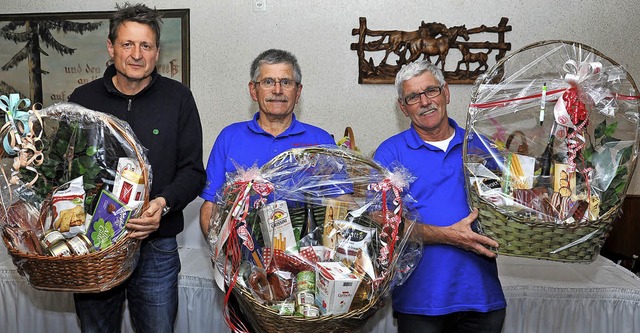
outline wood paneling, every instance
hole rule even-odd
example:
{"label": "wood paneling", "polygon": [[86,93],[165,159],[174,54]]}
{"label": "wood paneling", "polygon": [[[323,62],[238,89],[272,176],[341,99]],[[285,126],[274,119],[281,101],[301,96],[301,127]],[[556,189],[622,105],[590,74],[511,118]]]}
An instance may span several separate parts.
{"label": "wood paneling", "polygon": [[622,215],[614,222],[612,230],[604,245],[603,251],[605,251],[631,258],[633,254],[640,255],[640,195],[632,195],[625,198]]}

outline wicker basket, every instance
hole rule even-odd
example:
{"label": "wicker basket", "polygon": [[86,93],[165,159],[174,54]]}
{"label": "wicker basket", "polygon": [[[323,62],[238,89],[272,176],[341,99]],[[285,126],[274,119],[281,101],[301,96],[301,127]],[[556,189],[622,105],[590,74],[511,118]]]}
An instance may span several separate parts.
{"label": "wicker basket", "polygon": [[[500,244],[497,250],[500,254],[513,256],[567,262],[591,262],[596,258],[612,227],[612,222],[618,217],[620,210],[619,206],[603,215],[599,220],[586,223],[562,225],[558,225],[547,222],[542,222],[538,219],[512,215],[502,211],[495,205],[478,196],[476,190],[471,190],[470,193],[473,206],[479,208],[479,215],[478,219],[482,232]],[[575,245],[565,248],[566,245],[575,243]]]}
{"label": "wicker basket", "polygon": [[[502,59],[475,83],[467,121],[467,132],[464,145],[464,160],[469,201],[472,206],[479,209],[478,228],[499,243],[498,253],[513,256],[568,262],[591,262],[596,258],[612,227],[613,221],[619,216],[623,200],[636,164],[637,147],[640,140],[637,122],[632,120],[638,113],[638,90],[632,77],[623,70],[619,70],[617,63],[591,47],[575,42],[554,40],[535,43],[527,46]],[[622,176],[615,185],[599,187],[600,200],[607,194],[607,203],[596,218],[578,219],[582,222],[566,222],[559,217],[507,206],[516,198],[505,198],[509,195],[502,182],[501,194],[488,194],[489,198],[479,195],[477,186],[470,180],[475,176],[474,165],[489,161],[499,160],[501,154],[508,153],[513,135],[500,144],[498,137],[510,132],[517,133],[520,143],[518,154],[536,157],[536,163],[541,163],[542,154],[551,135],[556,135],[556,127],[560,116],[555,115],[553,102],[564,98],[564,91],[579,86],[583,99],[589,92],[597,84],[612,95],[597,102],[586,103],[590,108],[583,123],[589,141],[577,150],[583,159],[581,149],[591,148],[595,150],[604,146],[592,128],[613,123],[618,126],[612,141],[618,140],[627,144],[631,157],[626,161],[609,168],[595,165],[589,172],[583,160],[576,160],[576,173],[581,172],[582,183],[593,183],[593,178],[586,182],[583,175],[593,171],[597,177],[611,176],[606,170],[616,170],[612,177]],[[608,82],[605,77],[591,84],[586,77],[568,87],[565,71],[569,72],[572,64],[589,65],[596,61],[603,67],[590,73],[594,76],[612,69],[618,83],[604,86]],[[472,138],[477,135],[484,144],[485,155],[480,154],[478,149],[470,144]],[[609,112],[601,111],[601,103],[616,98]],[[504,170],[498,170],[494,175],[501,177]],[[568,156],[568,149],[565,145],[563,152]],[[546,93],[548,84],[551,97]],[[563,140],[568,140],[565,131]]]}
{"label": "wicker basket", "polygon": [[[311,318],[292,316],[283,316],[257,298],[246,288],[238,285],[233,289],[241,309],[251,323],[253,328],[263,333],[281,332],[286,333],[317,333],[340,332],[358,332],[369,318],[382,306],[377,297],[370,300],[362,307],[344,314]],[[301,225],[305,217],[305,209],[295,208],[290,210],[293,227]],[[325,211],[324,207],[315,207],[314,213],[318,221],[322,221]],[[393,270],[384,282],[379,286],[380,290],[386,290],[393,275]]]}
{"label": "wicker basket", "polygon": [[[106,249],[83,255],[74,255],[66,257],[55,257],[22,252],[13,247],[12,243],[7,239],[7,235],[3,231],[3,240],[8,252],[21,275],[26,277],[31,286],[37,289],[51,291],[87,293],[94,293],[106,291],[124,282],[131,274],[137,265],[139,255],[140,241],[125,236]],[[126,128],[126,124],[106,114],[96,112],[92,115],[128,143],[141,165],[147,165],[146,159],[143,155],[142,148],[135,137],[130,135],[131,131]],[[54,117],[68,116],[70,111],[75,111],[77,106],[62,103],[62,106],[55,105],[42,111],[48,111],[45,116]],[[150,177],[148,168],[142,167],[142,175],[146,189],[144,201],[144,206],[148,205]],[[79,112],[94,112],[82,108]]]}
{"label": "wicker basket", "polygon": [[31,286],[40,290],[53,291],[90,293],[106,291],[122,283],[129,277],[136,266],[139,255],[140,241],[126,237],[120,240],[115,244],[104,250],[81,256],[55,257],[24,253],[13,249],[7,240],[3,237],[5,245],[19,273],[27,278]]}
{"label": "wicker basket", "polygon": [[[381,297],[387,294],[397,269],[401,250],[406,244],[408,239],[406,235],[412,228],[404,218],[404,223],[400,224],[398,238],[395,250],[391,253],[385,276],[376,286],[376,292],[371,292],[366,300],[360,300],[355,309],[343,314],[314,317],[290,316],[284,316],[253,294],[253,291],[237,282],[232,291],[245,318],[250,322],[252,327],[258,332],[270,333],[275,332],[315,332],[319,333],[336,332],[352,332],[359,331],[370,317],[374,315],[384,304],[385,299]],[[290,161],[304,155],[326,155],[339,158],[345,161],[355,162],[366,167],[362,168],[346,166],[346,169],[354,179],[364,180],[372,176],[371,169],[383,175],[388,174],[381,166],[357,153],[342,149],[334,149],[323,147],[311,147],[300,149],[293,149],[275,158],[265,165],[261,170],[267,170],[279,162],[290,163]],[[276,261],[278,267],[296,274],[300,270],[316,270],[311,264],[303,261],[297,257],[285,255],[283,261]],[[301,225],[305,218],[305,208],[294,207],[289,209],[293,227]],[[323,227],[326,207],[317,202],[313,202],[315,216],[319,227]],[[374,222],[369,215],[365,213],[358,218],[358,224],[365,225],[378,228],[379,234],[381,226]],[[245,221],[254,221],[253,234],[260,238],[260,233],[255,227],[256,215],[255,211],[250,211]],[[366,276],[367,289],[370,293],[371,280]],[[362,185],[354,182],[353,190]],[[222,215],[227,216],[228,208],[223,210]],[[219,270],[219,266],[214,263],[214,269]],[[373,253],[372,259],[379,254]],[[281,174],[277,171],[273,174]]]}

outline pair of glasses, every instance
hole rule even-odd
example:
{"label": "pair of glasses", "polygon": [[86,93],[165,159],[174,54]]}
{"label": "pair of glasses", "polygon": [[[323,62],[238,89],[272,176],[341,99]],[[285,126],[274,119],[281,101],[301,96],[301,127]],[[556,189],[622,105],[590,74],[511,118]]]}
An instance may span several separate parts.
{"label": "pair of glasses", "polygon": [[278,82],[283,90],[290,90],[296,87],[298,83],[291,79],[280,79],[279,81],[272,78],[266,78],[254,83],[261,85],[259,86],[265,89],[273,89]]}
{"label": "pair of glasses", "polygon": [[428,98],[434,98],[440,95],[442,91],[443,87],[443,85],[441,86],[432,86],[428,87],[423,91],[419,93],[414,93],[409,95],[404,98],[404,103],[410,105],[417,104],[421,99],[421,95],[424,95]]}

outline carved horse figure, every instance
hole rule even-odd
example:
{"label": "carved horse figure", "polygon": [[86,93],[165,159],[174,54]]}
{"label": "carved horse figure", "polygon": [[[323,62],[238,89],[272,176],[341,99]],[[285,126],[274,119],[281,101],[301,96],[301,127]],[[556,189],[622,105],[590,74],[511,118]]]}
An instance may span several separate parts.
{"label": "carved horse figure", "polygon": [[384,56],[380,63],[381,64],[386,64],[389,54],[393,52],[401,59],[398,63],[406,62],[404,57],[406,53],[406,49],[401,52],[401,51],[408,41],[414,40],[423,37],[431,36],[433,39],[440,34],[448,33],[446,26],[444,24],[435,22],[429,23],[422,21],[419,29],[415,31],[400,31],[396,30],[388,32],[388,41]]}
{"label": "carved horse figure", "polygon": [[480,65],[475,69],[474,73],[476,73],[484,67],[484,71],[488,70],[488,65],[487,63],[488,59],[488,55],[492,50],[491,48],[486,52],[477,52],[479,53],[470,52],[468,47],[463,44],[457,44],[458,48],[462,54],[462,60],[459,61],[457,66],[456,71],[458,71],[463,63],[465,63],[467,68],[467,77],[471,76],[470,75],[470,63],[477,63]]}
{"label": "carved horse figure", "polygon": [[423,54],[425,60],[429,60],[430,56],[437,55],[438,58],[435,64],[436,66],[440,63],[444,72],[446,59],[451,45],[455,46],[457,38],[460,36],[469,41],[469,36],[466,28],[463,24],[462,26],[456,26],[448,29],[438,38],[434,38],[430,36],[421,36],[421,37],[409,42],[407,46],[410,52],[410,56],[407,62],[411,62],[416,60]]}

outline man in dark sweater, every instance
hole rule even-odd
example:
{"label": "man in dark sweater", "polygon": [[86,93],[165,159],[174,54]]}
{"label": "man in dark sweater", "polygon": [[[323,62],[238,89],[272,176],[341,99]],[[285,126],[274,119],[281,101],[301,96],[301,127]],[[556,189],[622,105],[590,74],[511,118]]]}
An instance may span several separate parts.
{"label": "man in dark sweater", "polygon": [[176,237],[184,228],[184,219],[182,211],[202,190],[206,178],[202,162],[202,130],[197,108],[193,97],[188,88],[176,81],[163,77],[157,73],[156,64],[159,54],[160,26],[161,22],[160,13],[145,6],[124,4],[110,20],[107,48],[114,63],[107,68],[103,77],[78,88],[72,93],[69,100],[90,109],[111,114],[126,121],[130,125],[140,142],[148,149],[147,156],[151,165],[152,181],[149,206],[139,217],[130,219],[127,225],[129,236],[142,240],[139,262],[131,277],[121,285],[109,291],[98,294],[75,294],[76,309],[83,332],[120,332],[123,301],[127,298],[133,326],[137,332],[172,332],[176,316],[178,299],[178,275],[180,268]]}

